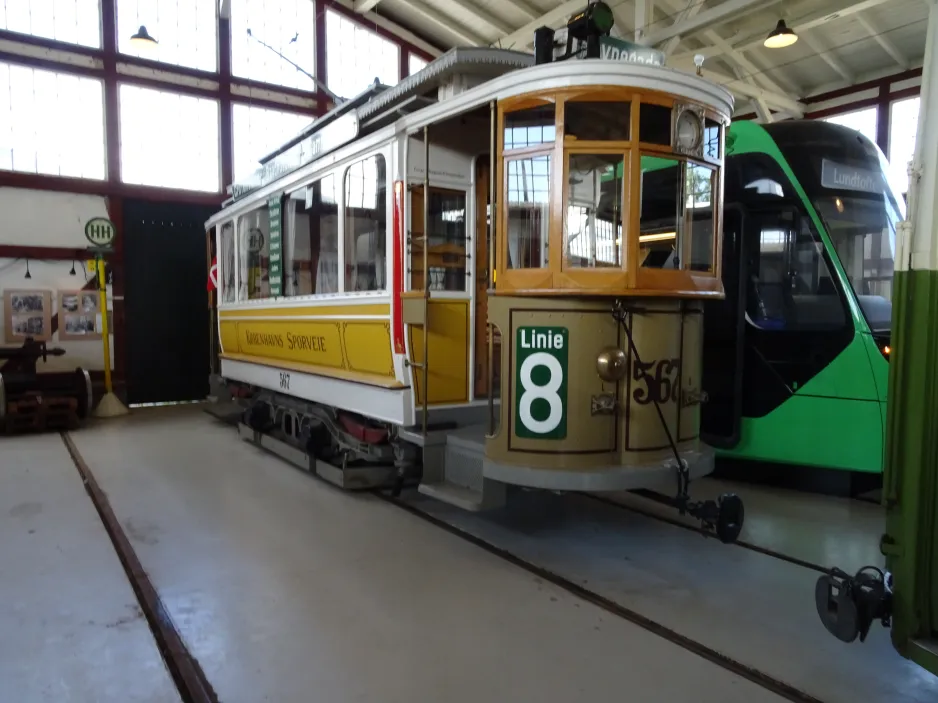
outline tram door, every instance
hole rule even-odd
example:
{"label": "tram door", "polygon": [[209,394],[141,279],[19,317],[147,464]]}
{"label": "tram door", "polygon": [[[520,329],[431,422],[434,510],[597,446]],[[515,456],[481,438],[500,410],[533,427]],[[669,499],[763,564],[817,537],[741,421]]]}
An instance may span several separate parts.
{"label": "tram door", "polygon": [[701,430],[702,438],[710,445],[722,448],[732,448],[739,442],[743,396],[743,377],[745,350],[746,269],[747,263],[744,232],[746,223],[745,211],[740,207],[727,205],[724,210],[722,269],[725,300],[706,302],[704,319],[703,388],[709,398],[702,409]]}

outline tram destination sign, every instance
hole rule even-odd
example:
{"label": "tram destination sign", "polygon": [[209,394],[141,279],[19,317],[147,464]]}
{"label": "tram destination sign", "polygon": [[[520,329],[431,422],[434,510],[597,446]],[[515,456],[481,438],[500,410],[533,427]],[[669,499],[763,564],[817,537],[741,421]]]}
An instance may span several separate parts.
{"label": "tram destination sign", "polygon": [[[665,66],[665,56],[663,52],[635,43],[611,37],[600,37],[600,59],[618,61],[625,63],[660,66]],[[575,57],[581,59],[585,58],[585,53],[581,52]]]}
{"label": "tram destination sign", "polygon": [[282,206],[280,197],[276,196],[269,199],[268,203],[269,215],[269,264],[268,277],[271,297],[279,297],[283,295],[282,250]]}
{"label": "tram destination sign", "polygon": [[521,438],[561,440],[567,436],[567,384],[569,329],[562,327],[531,326],[518,328],[514,353],[516,362],[515,379],[515,435]]}
{"label": "tram destination sign", "polygon": [[821,184],[824,188],[840,190],[848,190],[869,193],[882,194],[885,188],[885,183],[881,174],[871,170],[835,162],[826,158],[822,159]]}

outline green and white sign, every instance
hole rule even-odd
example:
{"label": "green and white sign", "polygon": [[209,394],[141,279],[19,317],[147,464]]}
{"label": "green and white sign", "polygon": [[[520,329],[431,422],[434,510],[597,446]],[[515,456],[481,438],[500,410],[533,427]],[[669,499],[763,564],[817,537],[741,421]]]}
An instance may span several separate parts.
{"label": "green and white sign", "polygon": [[282,213],[281,198],[277,196],[268,200],[269,220],[269,269],[268,273],[271,297],[278,297],[283,295],[282,228]]}
{"label": "green and white sign", "polygon": [[85,226],[84,231],[86,238],[90,243],[94,247],[102,249],[110,247],[116,238],[116,229],[113,223],[109,219],[97,217],[88,221]]}
{"label": "green and white sign", "polygon": [[520,438],[543,439],[565,439],[567,432],[567,379],[569,332],[566,327],[518,327],[515,347],[516,377],[515,435]]}
{"label": "green and white sign", "polygon": [[600,37],[600,59],[658,66],[665,66],[665,56],[663,52],[648,47],[612,37]]}

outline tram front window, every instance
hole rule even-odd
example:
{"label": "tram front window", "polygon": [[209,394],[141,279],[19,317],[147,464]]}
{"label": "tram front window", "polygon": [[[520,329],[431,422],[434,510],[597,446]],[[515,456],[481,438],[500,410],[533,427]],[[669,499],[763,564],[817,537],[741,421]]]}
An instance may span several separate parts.
{"label": "tram front window", "polygon": [[623,172],[623,156],[615,154],[571,154],[568,163],[568,197],[564,228],[567,251],[567,265],[572,267],[601,268],[618,268],[622,266]]}
{"label": "tram front window", "polygon": [[815,204],[823,220],[837,255],[850,282],[872,332],[889,332],[891,325],[891,302],[897,225],[902,217],[897,203],[889,192],[877,197],[842,192],[815,199]]}

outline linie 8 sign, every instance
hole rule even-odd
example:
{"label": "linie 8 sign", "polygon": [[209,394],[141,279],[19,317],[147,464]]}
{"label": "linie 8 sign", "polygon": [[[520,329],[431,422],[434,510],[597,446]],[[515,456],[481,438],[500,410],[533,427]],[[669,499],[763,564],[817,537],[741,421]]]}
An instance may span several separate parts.
{"label": "linie 8 sign", "polygon": [[516,367],[516,378],[515,435],[520,438],[543,439],[565,439],[567,432],[566,412],[567,398],[567,376],[569,336],[568,329],[563,327],[520,327],[517,331],[515,351]]}

